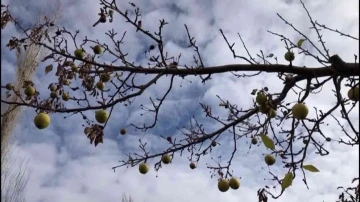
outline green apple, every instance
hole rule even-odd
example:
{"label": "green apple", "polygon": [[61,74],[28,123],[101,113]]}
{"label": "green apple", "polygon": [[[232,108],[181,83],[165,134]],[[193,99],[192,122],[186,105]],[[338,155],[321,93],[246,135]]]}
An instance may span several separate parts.
{"label": "green apple", "polygon": [[101,45],[97,45],[93,47],[93,50],[95,54],[101,54],[103,52],[102,47]]}
{"label": "green apple", "polygon": [[234,178],[231,178],[229,182],[229,186],[233,189],[236,190],[240,187],[240,183],[239,179],[232,177]]}
{"label": "green apple", "polygon": [[276,160],[275,159],[272,155],[266,155],[264,159],[266,164],[270,166],[275,164]]}
{"label": "green apple", "polygon": [[74,56],[79,59],[83,59],[85,57],[85,53],[83,49],[81,48],[77,49],[74,51]]}
{"label": "green apple", "polygon": [[229,186],[229,181],[225,179],[220,179],[222,180],[219,180],[218,184],[218,188],[221,192],[225,192],[229,190],[230,184]]}
{"label": "green apple", "polygon": [[161,161],[165,164],[169,164],[171,162],[171,158],[170,155],[166,154],[164,154],[161,159]]}
{"label": "green apple", "polygon": [[308,108],[305,104],[301,103],[299,103],[295,104],[292,108],[292,113],[295,118],[299,120],[305,119],[307,117],[309,110],[308,112]]}
{"label": "green apple", "polygon": [[149,170],[149,166],[145,163],[141,163],[140,165],[139,163],[139,172],[142,174],[146,174]]}
{"label": "green apple", "polygon": [[105,110],[100,110],[96,111],[95,115],[95,119],[100,123],[105,123],[107,120],[109,116],[108,112]]}
{"label": "green apple", "polygon": [[50,121],[50,116],[48,114],[44,113],[40,113],[36,115],[34,119],[34,125],[39,129],[43,129],[47,128],[50,124],[51,120]]}
{"label": "green apple", "polygon": [[284,56],[285,60],[289,61],[293,61],[295,58],[295,56],[293,52],[287,51],[289,52],[286,52]]}
{"label": "green apple", "polygon": [[25,95],[30,96],[34,96],[36,92],[35,88],[31,86],[29,86],[25,88],[24,93]]}

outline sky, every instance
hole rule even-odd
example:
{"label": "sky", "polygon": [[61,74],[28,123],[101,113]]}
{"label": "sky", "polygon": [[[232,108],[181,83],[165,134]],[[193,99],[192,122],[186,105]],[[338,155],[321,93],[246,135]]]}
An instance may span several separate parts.
{"label": "sky", "polygon": [[[252,89],[266,87],[273,93],[280,92],[283,86],[282,81],[278,80],[275,74],[263,73],[256,77],[246,78],[237,78],[229,73],[214,75],[211,80],[203,84],[198,77],[186,77],[187,80],[175,79],[174,87],[161,108],[157,126],[145,133],[129,128],[127,134],[123,136],[119,134],[119,129],[130,124],[152,123],[153,118],[152,114],[141,115],[140,104],[149,105],[149,97],[162,96],[169,85],[170,77],[165,77],[135,100],[133,105],[126,107],[122,104],[116,106],[105,130],[104,144],[100,144],[96,148],[90,144],[83,132],[84,121],[78,114],[65,119],[63,114],[51,114],[52,123],[47,129],[39,130],[33,125],[34,109],[24,109],[20,120],[14,132],[15,148],[20,156],[29,160],[31,175],[25,190],[26,202],[67,201],[90,202],[112,202],[121,201],[123,194],[131,195],[135,202],[229,201],[257,201],[257,190],[267,185],[275,185],[263,161],[264,155],[270,152],[262,145],[249,149],[250,138],[242,138],[238,140],[238,147],[232,165],[233,175],[241,179],[241,188],[223,193],[219,192],[217,186],[217,177],[211,178],[210,170],[206,168],[207,164],[214,165],[210,157],[223,156],[222,163],[226,163],[231,154],[233,145],[232,136],[227,133],[223,133],[212,153],[198,163],[196,169],[190,170],[186,152],[182,157],[177,152],[171,164],[164,166],[157,174],[152,167],[147,175],[141,175],[136,167],[120,167],[114,172],[111,168],[126,158],[127,153],[139,152],[138,142],[139,138],[146,142],[151,152],[162,152],[168,145],[159,135],[181,137],[177,127],[188,126],[193,115],[206,127],[207,132],[215,131],[219,126],[204,116],[199,103],[204,103],[213,107],[212,113],[223,117],[227,117],[227,111],[218,107],[220,101],[216,96],[232,102],[245,109],[252,106],[254,97],[250,95]],[[176,1],[172,0],[150,0],[133,2],[141,9],[143,28],[153,32],[158,30],[159,20],[164,19],[170,23],[164,28],[165,50],[171,55],[177,56],[182,53],[180,64],[193,64],[193,50],[189,48],[184,23],[199,45],[205,66],[245,63],[242,59],[234,59],[218,29],[222,29],[231,43],[235,42],[235,50],[237,54],[247,56],[237,33],[240,33],[249,51],[255,56],[261,50],[266,54],[272,53],[277,56],[279,63],[287,64],[283,57],[285,48],[279,37],[269,34],[267,30],[281,34],[296,42],[302,37],[279,18],[277,12],[315,42],[317,33],[309,29],[310,25],[307,14],[298,0],[249,1],[221,0]],[[358,176],[359,166],[358,146],[350,147],[339,144],[335,141],[327,142],[318,135],[317,140],[324,142],[324,147],[330,151],[330,155],[322,157],[316,154],[313,147],[309,147],[306,162],[314,165],[321,171],[317,173],[307,173],[308,190],[302,181],[302,177],[296,177],[293,183],[277,201],[281,202],[290,201],[298,202],[303,201],[335,201],[340,192],[335,189],[339,186],[349,186],[352,179]],[[101,24],[93,29],[92,25],[97,19],[100,6],[98,0],[62,0],[61,4],[62,14],[57,22],[58,26],[63,26],[72,31],[80,30],[79,37],[85,36],[110,44],[105,32],[113,27],[120,35],[127,30],[123,48],[129,54],[128,59],[142,65],[146,63],[144,52],[153,42],[140,33],[120,16],[115,14],[113,23]],[[315,21],[359,38],[359,2],[354,0],[339,1],[333,0],[303,1]],[[31,24],[40,11],[53,14],[54,0],[47,1],[21,0],[8,0],[1,3],[10,4],[12,13],[24,24]],[[322,34],[331,55],[338,54],[344,61],[353,62],[354,54],[358,55],[359,45],[358,41],[343,37],[338,34],[322,30]],[[1,60],[1,85],[15,81],[16,58],[14,51],[10,52],[5,46],[10,36],[19,36],[20,32],[11,25],[2,31]],[[309,107],[309,117],[315,117],[314,107],[325,111],[330,109],[336,101],[332,91],[333,87],[329,82],[320,93],[310,95],[306,102]],[[48,62],[40,63],[33,78],[36,87],[40,94],[46,96],[49,92],[46,86],[55,80],[54,71],[45,76],[44,69]],[[323,127],[323,132],[333,139],[344,138],[344,134],[330,116],[326,121],[329,125]],[[294,64],[298,66],[319,67],[318,63],[312,59],[296,53]],[[284,176],[285,172],[279,160],[270,170],[280,176]],[[359,122],[359,103],[350,115],[354,124]],[[117,1],[120,9],[131,9],[130,5],[124,1]],[[291,92],[285,101],[293,101],[297,98]],[[310,52],[317,52],[305,41],[304,45]],[[137,81],[148,80],[150,76],[139,76]],[[68,102],[66,108],[76,107],[76,103]],[[90,117],[94,117],[94,110],[84,113]],[[110,57],[105,56],[102,60],[111,61]],[[333,115],[339,117],[340,113],[338,109]],[[345,87],[340,91],[345,95],[347,91]],[[72,92],[72,96],[80,96],[80,93]],[[150,165],[159,160],[149,160]],[[272,192],[279,193],[279,186]],[[350,127],[342,119],[345,128]],[[354,125],[359,131],[359,124]],[[44,2],[51,7],[46,8]],[[90,45],[85,45],[88,51]],[[302,146],[300,140],[297,146]]]}

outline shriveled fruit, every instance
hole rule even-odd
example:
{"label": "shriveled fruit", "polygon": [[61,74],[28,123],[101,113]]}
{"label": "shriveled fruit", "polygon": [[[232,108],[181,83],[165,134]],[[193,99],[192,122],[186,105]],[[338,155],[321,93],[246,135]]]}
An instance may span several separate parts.
{"label": "shriveled fruit", "polygon": [[225,179],[220,179],[222,180],[219,180],[218,184],[218,188],[221,192],[225,192],[229,190],[230,186],[229,183],[229,181]]}
{"label": "shriveled fruit", "polygon": [[266,103],[267,99],[267,96],[263,93],[261,92],[257,94],[256,98],[256,102],[260,105],[264,105]]}
{"label": "shriveled fruit", "polygon": [[349,88],[348,94],[348,98],[353,101],[359,101],[359,87],[354,87],[350,89]]}
{"label": "shriveled fruit", "polygon": [[277,114],[275,110],[271,108],[271,110],[270,108],[267,114],[270,118],[275,118]]}
{"label": "shriveled fruit", "polygon": [[197,168],[196,167],[195,163],[191,162],[190,164],[190,168],[193,169]]}
{"label": "shriveled fruit", "polygon": [[[74,78],[75,75],[74,72],[69,72],[67,76],[67,79],[71,79],[70,80]],[[80,76],[79,77],[80,79]]]}
{"label": "shriveled fruit", "polygon": [[105,123],[107,120],[109,116],[108,112],[105,110],[99,110],[95,112],[95,119],[100,123]]}
{"label": "shriveled fruit", "polygon": [[149,166],[145,163],[141,163],[139,166],[139,172],[142,174],[146,174],[149,170]]}
{"label": "shriveled fruit", "polygon": [[31,96],[35,95],[36,91],[34,87],[30,86],[29,86],[25,88],[24,93],[24,94],[28,96]]}
{"label": "shriveled fruit", "polygon": [[85,127],[84,129],[84,133],[87,135],[91,132],[91,128],[89,127]]}
{"label": "shriveled fruit", "polygon": [[240,180],[236,178],[231,178],[229,182],[229,185],[232,189],[237,190],[240,186]]}
{"label": "shriveled fruit", "polygon": [[58,93],[55,91],[54,91],[50,93],[51,98],[57,98],[58,97]]}
{"label": "shriveled fruit", "polygon": [[164,154],[161,159],[161,161],[165,164],[169,164],[171,162],[171,158],[170,155],[166,154]]}
{"label": "shriveled fruit", "polygon": [[275,164],[276,160],[275,159],[272,155],[266,155],[264,159],[266,164],[270,166]]}
{"label": "shriveled fruit", "polygon": [[256,145],[258,141],[257,138],[253,137],[251,141],[251,143],[255,145],[255,143]]}
{"label": "shriveled fruit", "polygon": [[292,112],[294,117],[299,120],[304,119],[307,117],[308,113],[308,109],[306,105],[302,103],[299,103],[295,104],[292,108]]}
{"label": "shriveled fruit", "polygon": [[97,45],[93,47],[93,50],[95,54],[101,54],[102,52],[102,47],[99,45]]}
{"label": "shriveled fruit", "polygon": [[127,129],[123,128],[120,130],[120,134],[125,135],[126,134],[126,130]]}
{"label": "shriveled fruit", "polygon": [[9,89],[9,91],[14,89],[14,85],[10,83],[8,83],[8,85],[7,83],[5,87],[8,91]]}
{"label": "shriveled fruit", "polygon": [[64,64],[64,66],[69,66],[74,63],[71,61],[65,61]]}
{"label": "shriveled fruit", "polygon": [[83,49],[81,48],[77,49],[74,51],[74,56],[79,59],[83,59],[85,57],[85,53]]}
{"label": "shriveled fruit", "polygon": [[211,146],[214,147],[217,145],[216,141],[212,141],[212,142]]}
{"label": "shriveled fruit", "polygon": [[100,81],[96,83],[96,87],[100,90],[102,90],[100,91],[104,90],[105,86],[104,82]]}
{"label": "shriveled fruit", "polygon": [[39,129],[44,129],[48,127],[50,123],[51,122],[50,117],[48,114],[44,113],[40,113],[36,115],[34,119],[34,125]]}
{"label": "shriveled fruit", "polygon": [[327,137],[326,140],[328,142],[330,142],[332,139],[329,137]]}
{"label": "shriveled fruit", "polygon": [[68,101],[70,97],[68,93],[64,93],[62,94],[62,98],[64,101]]}
{"label": "shriveled fruit", "polygon": [[289,61],[293,61],[295,58],[295,56],[293,52],[287,51],[289,52],[286,52],[284,56],[285,58],[285,60]]}
{"label": "shriveled fruit", "polygon": [[110,79],[110,75],[106,73],[104,73],[100,75],[101,81],[104,82],[108,82]]}
{"label": "shriveled fruit", "polygon": [[167,141],[171,143],[172,141],[172,137],[168,136],[167,139]]}

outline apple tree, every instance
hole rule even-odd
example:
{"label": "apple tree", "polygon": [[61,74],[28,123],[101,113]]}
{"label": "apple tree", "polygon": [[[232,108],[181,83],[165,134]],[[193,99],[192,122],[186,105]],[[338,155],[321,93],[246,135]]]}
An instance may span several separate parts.
{"label": "apple tree", "polygon": [[[294,180],[302,180],[307,187],[306,172],[320,172],[316,166],[306,163],[309,148],[316,151],[317,155],[326,156],[331,153],[323,146],[328,142],[333,141],[350,146],[359,145],[359,125],[349,115],[358,113],[357,106],[359,99],[359,67],[356,54],[351,62],[344,61],[337,55],[330,55],[320,31],[334,32],[357,43],[359,39],[313,20],[304,3],[301,2],[311,24],[311,30],[316,33],[320,46],[277,13],[280,22],[285,23],[303,38],[295,41],[277,32],[268,30],[269,35],[276,36],[284,47],[283,56],[261,51],[255,55],[249,51],[240,34],[238,36],[247,55],[239,55],[235,50],[233,42],[229,40],[223,30],[219,32],[233,57],[240,60],[241,64],[226,64],[219,66],[204,65],[200,48],[187,25],[183,26],[188,38],[188,46],[194,53],[192,64],[182,64],[181,55],[169,55],[164,47],[164,29],[169,23],[164,19],[160,20],[159,26],[148,30],[142,26],[141,9],[133,3],[129,3],[131,9],[126,10],[118,7],[115,1],[100,0],[99,20],[93,25],[94,29],[100,29],[101,24],[110,23],[114,21],[128,23],[139,33],[147,37],[152,43],[144,54],[147,59],[147,64],[141,64],[129,60],[122,45],[126,37],[126,32],[120,35],[113,29],[105,32],[112,45],[87,37],[79,39],[77,31],[73,32],[45,18],[43,23],[26,27],[10,13],[8,6],[2,5],[1,28],[4,29],[8,23],[12,23],[23,32],[23,37],[12,37],[6,46],[12,51],[21,51],[30,43],[34,43],[51,51],[42,61],[47,64],[45,74],[54,71],[57,78],[56,82],[48,83],[49,94],[43,96],[32,81],[24,81],[21,89],[14,89],[14,84],[1,84],[8,96],[13,95],[19,96],[16,102],[2,98],[1,103],[32,108],[38,113],[34,119],[34,125],[40,130],[50,126],[52,114],[70,114],[84,118],[84,131],[91,144],[107,143],[104,131],[116,105],[132,106],[134,98],[141,97],[150,88],[163,79],[170,78],[170,82],[160,97],[150,97],[150,105],[139,107],[148,115],[152,115],[152,122],[119,127],[119,133],[124,136],[130,131],[147,131],[153,129],[158,123],[158,115],[162,113],[161,108],[174,86],[174,80],[185,80],[189,75],[199,80],[205,85],[216,74],[231,73],[234,78],[254,78],[266,73],[276,75],[278,85],[283,87],[281,91],[275,92],[264,85],[247,92],[248,98],[253,100],[252,108],[244,108],[218,96],[219,103],[218,107],[228,112],[228,117],[221,117],[213,112],[213,107],[203,103],[198,104],[207,120],[220,125],[216,130],[207,131],[204,124],[193,115],[188,125],[178,129],[182,137],[161,136],[169,148],[163,151],[150,152],[146,146],[146,142],[139,140],[139,145],[143,153],[129,154],[127,159],[123,159],[113,169],[124,166],[136,167],[141,174],[146,174],[152,166],[157,172],[184,151],[188,154],[190,169],[195,169],[202,157],[211,154],[213,149],[223,147],[216,141],[225,135],[232,135],[233,143],[232,153],[225,163],[206,164],[212,175],[218,179],[218,187],[221,192],[240,188],[240,180],[233,176],[231,164],[240,141],[249,140],[249,149],[255,146],[266,147],[268,152],[264,157],[265,166],[282,165],[287,171],[278,176],[268,170],[274,186],[281,187],[281,192],[276,195],[268,185],[258,190],[259,201],[265,202],[270,198],[278,199]],[[331,90],[336,101],[328,111],[323,111],[307,104],[307,99],[322,90]],[[347,139],[331,139],[324,134],[322,128],[329,119],[335,119]],[[359,186],[346,188],[338,198],[343,201],[359,201]],[[316,67],[293,66],[293,61],[302,55],[316,60],[320,64]],[[89,117],[84,115],[84,111],[94,111],[94,117]],[[101,60],[105,55],[114,59],[110,62]],[[283,64],[278,63],[278,57],[282,57],[288,62]],[[80,97],[70,95],[74,90],[84,96]],[[68,107],[66,102],[71,102],[79,107]],[[56,27],[56,32],[49,34],[48,29]],[[323,88],[324,84],[331,84],[333,89]],[[311,46],[311,50],[303,47],[304,42]],[[339,92],[343,87],[347,90],[346,95]],[[334,116],[335,111],[340,111],[342,116]],[[151,159],[157,160],[153,165],[147,162]],[[148,79],[140,80],[136,78],[140,75]],[[314,135],[322,137],[322,141],[317,140]],[[291,92],[298,96],[288,97]],[[311,117],[309,111],[315,112]],[[359,182],[356,177],[353,182]],[[40,40],[44,36],[47,40]]]}

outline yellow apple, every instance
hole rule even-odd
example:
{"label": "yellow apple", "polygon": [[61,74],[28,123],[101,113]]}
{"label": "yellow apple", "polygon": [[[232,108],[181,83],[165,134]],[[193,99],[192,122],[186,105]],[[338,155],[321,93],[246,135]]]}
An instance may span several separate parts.
{"label": "yellow apple", "polygon": [[35,116],[34,121],[35,126],[39,129],[44,129],[48,127],[50,123],[51,119],[50,121],[50,116],[48,114],[44,113],[40,113]]}
{"label": "yellow apple", "polygon": [[301,103],[299,103],[295,104],[292,108],[292,113],[295,118],[299,120],[304,119],[307,117],[309,111],[308,110],[307,106],[305,104]]}
{"label": "yellow apple", "polygon": [[105,123],[107,120],[109,116],[108,112],[105,110],[99,110],[95,112],[95,119],[100,123]]}
{"label": "yellow apple", "polygon": [[235,178],[231,178],[229,182],[229,186],[233,189],[236,190],[240,187],[240,183],[239,179]]}
{"label": "yellow apple", "polygon": [[62,98],[64,101],[68,101],[70,97],[68,93],[64,93],[62,94]]}
{"label": "yellow apple", "polygon": [[52,91],[54,92],[51,92],[50,96],[52,97],[50,98],[57,98],[58,97],[58,93],[56,91]]}
{"label": "yellow apple", "polygon": [[146,174],[148,172],[149,168],[149,166],[145,163],[141,163],[139,166],[139,172],[142,174]]}
{"label": "yellow apple", "polygon": [[229,181],[225,179],[220,179],[222,180],[219,180],[218,184],[218,188],[221,192],[225,192],[229,190],[230,184],[229,186]]}
{"label": "yellow apple", "polygon": [[56,85],[52,85],[50,88],[50,91],[56,91],[57,90],[57,86]]}

